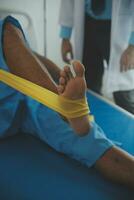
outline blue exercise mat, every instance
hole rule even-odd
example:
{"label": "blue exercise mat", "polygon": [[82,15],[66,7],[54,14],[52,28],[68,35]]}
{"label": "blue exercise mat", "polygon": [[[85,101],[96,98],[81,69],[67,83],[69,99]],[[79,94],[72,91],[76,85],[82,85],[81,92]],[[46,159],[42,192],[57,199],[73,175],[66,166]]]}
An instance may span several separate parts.
{"label": "blue exercise mat", "polygon": [[[0,200],[83,200],[134,200],[134,191],[125,188],[105,180],[95,169],[91,168],[89,169],[78,162],[69,158],[62,154],[60,154],[38,139],[28,135],[19,133],[20,134],[0,141]],[[90,104],[91,110],[94,114],[97,122],[105,131],[109,138],[122,143],[121,147],[134,155],[134,118],[124,113],[97,97],[93,94],[89,92],[88,97]]]}

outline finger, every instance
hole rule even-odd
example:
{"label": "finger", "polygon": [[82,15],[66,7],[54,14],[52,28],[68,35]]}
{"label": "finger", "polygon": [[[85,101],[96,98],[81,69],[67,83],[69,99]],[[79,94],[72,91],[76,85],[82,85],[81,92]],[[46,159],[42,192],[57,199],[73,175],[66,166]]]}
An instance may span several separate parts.
{"label": "finger", "polygon": [[124,70],[125,72],[129,69],[130,65],[130,59],[128,55],[126,55],[126,56],[125,69]]}
{"label": "finger", "polygon": [[[70,51],[68,51],[63,54],[64,60],[63,58],[64,62],[66,62],[68,65],[70,62],[70,58],[68,57],[72,56],[71,55]],[[70,56],[68,56],[69,54]]]}
{"label": "finger", "polygon": [[69,64],[69,61],[66,56],[67,55],[63,55],[63,61],[68,64]]}
{"label": "finger", "polygon": [[127,59],[125,55],[124,54],[121,58],[121,62],[120,60],[121,65],[120,66],[120,70],[121,72],[125,71],[127,63]]}
{"label": "finger", "polygon": [[134,64],[129,64],[129,66],[128,70],[130,70],[134,69]]}
{"label": "finger", "polygon": [[124,66],[124,60],[123,56],[121,56],[120,63],[120,72],[123,72]]}
{"label": "finger", "polygon": [[65,87],[63,85],[59,85],[57,88],[59,94],[62,94],[64,91]]}

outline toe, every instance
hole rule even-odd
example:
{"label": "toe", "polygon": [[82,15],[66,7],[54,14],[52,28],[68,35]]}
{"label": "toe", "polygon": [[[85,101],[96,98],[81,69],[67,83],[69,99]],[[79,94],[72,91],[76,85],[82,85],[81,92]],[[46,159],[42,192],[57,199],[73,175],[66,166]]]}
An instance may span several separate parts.
{"label": "toe", "polygon": [[60,85],[65,85],[66,83],[66,79],[64,77],[60,77],[59,82]]}
{"label": "toe", "polygon": [[64,69],[65,73],[66,72],[68,79],[70,79],[74,76],[73,75],[71,71],[69,66],[65,66]]}
{"label": "toe", "polygon": [[83,64],[82,64],[78,61],[74,61],[72,62],[74,70],[76,74],[76,76],[83,77],[85,72],[85,68],[84,68]]}
{"label": "toe", "polygon": [[64,72],[64,69],[60,72],[60,76],[64,78],[66,81],[67,83],[68,79],[68,74],[67,74],[65,70]]}
{"label": "toe", "polygon": [[65,87],[63,85],[59,85],[57,88],[59,94],[62,94],[64,91]]}
{"label": "toe", "polygon": [[66,72],[67,74],[71,71],[70,70],[69,66],[64,66],[64,72]]}
{"label": "toe", "polygon": [[67,76],[65,71],[63,70],[61,70],[60,75],[62,77],[66,78],[66,76]]}

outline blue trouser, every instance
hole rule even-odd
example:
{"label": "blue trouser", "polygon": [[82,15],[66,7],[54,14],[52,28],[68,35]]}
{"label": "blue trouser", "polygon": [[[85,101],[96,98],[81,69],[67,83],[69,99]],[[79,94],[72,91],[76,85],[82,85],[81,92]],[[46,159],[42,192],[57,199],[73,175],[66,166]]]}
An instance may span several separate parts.
{"label": "blue trouser", "polygon": [[[0,136],[1,138],[6,136],[15,134],[19,132],[28,133],[38,137],[47,143],[52,147],[58,151],[64,153],[88,166],[92,166],[104,153],[106,151],[113,146],[113,143],[107,139],[102,130],[97,125],[95,122],[91,124],[91,130],[86,136],[82,137],[78,136],[69,125],[60,118],[59,114],[41,104],[9,87],[2,83],[0,83],[0,100]],[[9,21],[21,29],[20,24],[13,18],[9,17],[4,20],[0,21],[0,37],[2,42],[2,36],[3,24],[5,21]],[[0,68],[5,70],[9,70],[7,66],[3,56],[2,44],[1,42],[0,55]]]}

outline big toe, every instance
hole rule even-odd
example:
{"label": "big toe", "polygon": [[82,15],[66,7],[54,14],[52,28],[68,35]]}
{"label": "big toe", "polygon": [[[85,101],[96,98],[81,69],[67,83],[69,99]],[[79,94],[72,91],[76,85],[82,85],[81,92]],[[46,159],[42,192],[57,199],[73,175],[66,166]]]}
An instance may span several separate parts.
{"label": "big toe", "polygon": [[85,68],[84,68],[83,64],[78,61],[73,61],[72,63],[74,70],[76,74],[76,76],[83,77],[85,72]]}

